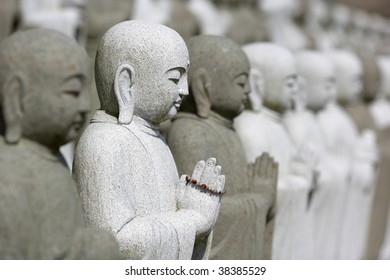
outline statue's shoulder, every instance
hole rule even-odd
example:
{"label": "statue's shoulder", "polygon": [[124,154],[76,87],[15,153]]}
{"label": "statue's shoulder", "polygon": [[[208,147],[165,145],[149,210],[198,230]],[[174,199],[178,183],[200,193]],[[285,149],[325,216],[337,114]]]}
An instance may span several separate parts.
{"label": "statue's shoulder", "polygon": [[219,136],[219,135],[214,126],[209,123],[207,119],[203,119],[194,115],[190,114],[181,114],[180,117],[176,118],[173,123],[169,132],[169,137],[173,137],[173,138],[186,136],[184,137],[189,138],[195,140],[201,141],[210,139],[214,139]]}
{"label": "statue's shoulder", "polygon": [[108,154],[124,154],[122,153],[141,154],[146,153],[141,140],[136,135],[133,131],[119,124],[99,122],[97,123],[91,123],[84,132],[78,144],[76,152],[79,153],[94,153],[96,152]]}

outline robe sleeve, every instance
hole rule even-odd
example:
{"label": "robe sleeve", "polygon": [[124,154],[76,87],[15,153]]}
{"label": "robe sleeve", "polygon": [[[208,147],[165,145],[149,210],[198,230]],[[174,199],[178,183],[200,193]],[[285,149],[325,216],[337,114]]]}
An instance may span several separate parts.
{"label": "robe sleeve", "polygon": [[192,254],[196,231],[194,220],[191,216],[193,212],[184,210],[175,212],[159,213],[153,205],[159,204],[150,193],[156,186],[154,174],[147,172],[152,165],[142,145],[129,131],[118,125],[99,123],[92,129],[87,129],[80,140],[76,150],[74,165],[74,177],[79,190],[87,222],[88,223],[111,232],[116,236],[122,253],[126,259],[190,259]]}

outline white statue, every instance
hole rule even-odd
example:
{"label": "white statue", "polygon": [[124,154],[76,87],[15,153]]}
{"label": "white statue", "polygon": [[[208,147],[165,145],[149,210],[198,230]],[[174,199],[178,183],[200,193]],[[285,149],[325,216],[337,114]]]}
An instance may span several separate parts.
{"label": "white statue", "polygon": [[260,3],[260,8],[267,14],[267,18],[269,31],[270,40],[275,43],[282,45],[292,50],[297,50],[302,49],[308,46],[308,41],[305,34],[299,28],[293,20],[294,14],[299,9],[301,4],[301,0],[298,1],[294,0],[262,0]]}
{"label": "white statue", "polygon": [[[20,0],[21,20],[21,24],[23,28],[38,27],[56,30],[76,39],[79,43],[84,44],[86,39],[86,34],[83,21],[82,9],[85,5],[85,0]],[[60,151],[64,158],[69,169],[71,169],[74,155],[74,143],[73,141],[61,147]]]}
{"label": "white statue", "polygon": [[370,111],[378,128],[382,130],[390,126],[390,101],[389,103],[390,95],[390,57],[381,56],[377,60],[380,70],[381,76],[381,80],[378,98],[372,103],[370,107]]}
{"label": "white statue", "polygon": [[270,43],[255,43],[244,46],[244,50],[248,56],[251,64],[250,80],[252,84],[252,91],[250,96],[252,111],[247,110],[235,119],[234,125],[244,147],[248,162],[252,162],[264,152],[269,153],[279,164],[277,204],[277,211],[272,255],[274,259],[287,259],[308,258],[306,250],[312,248],[310,233],[308,228],[307,217],[308,194],[311,188],[312,172],[308,165],[300,157],[283,124],[282,114],[289,105],[292,97],[297,91],[296,71],[294,57],[286,48]]}
{"label": "white statue", "polygon": [[171,1],[172,0],[135,0],[131,16],[131,19],[138,20],[148,21],[161,24],[165,24],[169,21],[172,11],[173,7]]}
{"label": "white statue", "polygon": [[190,10],[197,18],[200,24],[201,28],[201,35],[217,35],[221,36],[226,35],[232,23],[232,17],[229,13],[219,10],[215,5],[212,0],[189,0],[188,6]]}
{"label": "white statue", "polygon": [[347,104],[357,98],[362,89],[362,84],[361,80],[362,72],[362,67],[360,61],[352,52],[339,50],[328,53],[328,57],[332,62],[335,68],[335,72],[337,89],[337,100],[330,102],[326,108],[319,115],[320,124],[325,134],[325,137],[329,151],[338,157],[338,162],[345,165],[349,170],[346,184],[340,196],[345,195],[344,208],[344,213],[340,213],[340,216],[343,220],[343,226],[340,237],[339,252],[336,257],[342,259],[360,259],[363,257],[369,219],[375,174],[374,166],[375,166],[377,159],[376,139],[372,132],[367,132],[361,135],[359,135],[356,125],[351,118],[344,110],[342,106]]}
{"label": "white statue", "polygon": [[343,210],[344,201],[341,193],[346,183],[344,174],[348,172],[348,168],[329,152],[326,143],[324,133],[320,127],[317,115],[327,105],[330,100],[335,98],[336,92],[335,78],[333,65],[323,53],[316,51],[306,51],[299,52],[296,56],[297,67],[300,78],[300,91],[298,96],[303,95],[298,101],[303,102],[307,109],[300,105],[297,109],[286,114],[285,123],[291,137],[308,162],[310,162],[313,167],[317,172],[317,187],[311,201],[309,209],[313,224],[314,244],[314,250],[313,255],[314,259],[334,259],[337,253],[339,236],[341,230],[342,222],[339,218]]}
{"label": "white statue", "polygon": [[112,232],[119,242],[122,255],[128,259],[198,259],[207,258],[211,240],[210,236],[218,215],[221,195],[223,191],[225,178],[220,173],[221,169],[213,158],[198,162],[192,175],[178,178],[177,169],[170,150],[158,131],[159,123],[176,115],[183,97],[188,94],[187,73],[189,65],[189,57],[187,48],[182,38],[170,28],[157,24],[138,21],[126,21],[116,25],[107,31],[102,40],[98,49],[95,66],[97,88],[103,110],[98,110],[82,136],[76,150],[74,166],[74,177],[78,186],[87,222]]}

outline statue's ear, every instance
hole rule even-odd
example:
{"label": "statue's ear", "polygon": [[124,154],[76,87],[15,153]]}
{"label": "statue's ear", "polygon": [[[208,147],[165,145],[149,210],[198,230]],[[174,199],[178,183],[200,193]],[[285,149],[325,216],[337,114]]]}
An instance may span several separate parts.
{"label": "statue's ear", "polygon": [[132,120],[134,111],[134,97],[131,88],[134,83],[134,70],[132,66],[128,64],[123,64],[118,67],[115,75],[114,86],[114,92],[118,103],[119,111],[119,115],[118,119],[119,123],[124,124],[130,124]]}
{"label": "statue's ear", "polygon": [[264,94],[264,79],[262,74],[258,69],[252,68],[250,69],[249,78],[250,84],[252,89],[250,94],[249,97],[251,104],[252,108],[254,111],[258,111],[261,109],[263,96]]}
{"label": "statue's ear", "polygon": [[5,128],[5,139],[7,143],[14,144],[20,140],[22,136],[22,120],[24,115],[23,112],[22,99],[24,95],[25,91],[25,86],[24,82],[23,75],[19,74],[15,74],[5,81],[2,88],[3,96],[2,109]]}
{"label": "statue's ear", "polygon": [[210,85],[208,74],[206,70],[202,68],[198,68],[192,77],[191,89],[197,109],[197,113],[200,117],[204,118],[208,118],[210,114],[211,108],[211,104],[209,96],[208,88]]}

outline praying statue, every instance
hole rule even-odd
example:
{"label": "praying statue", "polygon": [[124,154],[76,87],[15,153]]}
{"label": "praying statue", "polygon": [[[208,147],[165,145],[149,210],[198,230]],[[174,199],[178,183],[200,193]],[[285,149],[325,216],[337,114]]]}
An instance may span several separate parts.
{"label": "praying statue", "polygon": [[76,186],[59,153],[59,147],[75,138],[83,125],[89,106],[89,99],[86,91],[89,63],[87,53],[70,38],[58,32],[44,29],[34,29],[15,33],[2,41],[0,49],[0,133],[0,259],[120,259],[119,246],[111,234],[92,227],[86,227]]}
{"label": "praying statue", "polygon": [[189,65],[189,57],[186,45],[177,32],[163,25],[138,21],[125,21],[114,26],[105,33],[98,48],[95,64],[95,76],[101,107],[95,114],[79,141],[75,154],[74,173],[88,224],[95,225],[113,233],[118,240],[123,258],[131,259],[207,259],[211,241],[211,233],[218,216],[221,197],[224,191],[225,178],[221,173],[221,168],[212,157],[205,161],[197,161],[192,175],[178,177],[177,169],[170,150],[160,134],[158,127],[159,123],[175,116],[184,96],[188,94],[187,73]]}
{"label": "praying statue", "polygon": [[292,99],[297,93],[298,88],[297,79],[297,73],[294,57],[290,51],[284,47],[271,43],[254,43],[243,46],[243,48],[249,59],[251,65],[250,78],[252,85],[252,91],[249,97],[251,110],[246,110],[234,120],[234,126],[243,144],[247,161],[252,162],[263,153],[269,153],[279,164],[277,192],[277,210],[273,243],[273,259],[302,259],[310,258],[312,247],[307,212],[309,201],[309,194],[313,185],[313,171],[291,139],[283,123],[283,116],[291,105]]}
{"label": "praying statue", "polygon": [[220,214],[214,230],[210,259],[271,259],[272,240],[275,216],[275,208],[277,172],[277,163],[266,154],[258,157],[252,163],[248,164],[245,157],[245,153],[239,138],[233,127],[233,119],[243,111],[245,101],[250,90],[249,79],[249,63],[247,57],[238,44],[230,39],[218,36],[204,35],[191,38],[188,42],[191,64],[189,75],[190,95],[184,99],[181,111],[173,121],[171,128],[168,132],[167,139],[180,172],[187,173],[196,162],[199,155],[205,158],[210,157],[216,157],[225,170],[227,194],[221,204]]}

